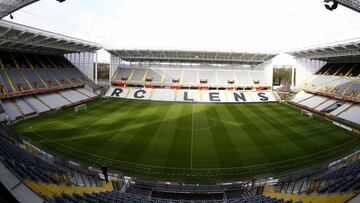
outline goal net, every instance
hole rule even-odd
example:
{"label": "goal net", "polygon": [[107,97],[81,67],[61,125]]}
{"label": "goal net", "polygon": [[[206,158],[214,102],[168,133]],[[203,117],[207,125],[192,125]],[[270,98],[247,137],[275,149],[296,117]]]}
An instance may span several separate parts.
{"label": "goal net", "polygon": [[78,112],[82,110],[86,110],[86,104],[82,104],[74,107],[74,112],[78,113]]}
{"label": "goal net", "polygon": [[310,111],[304,110],[302,108],[301,113],[301,115],[303,115],[311,119],[312,117],[313,119],[313,113],[309,112]]}

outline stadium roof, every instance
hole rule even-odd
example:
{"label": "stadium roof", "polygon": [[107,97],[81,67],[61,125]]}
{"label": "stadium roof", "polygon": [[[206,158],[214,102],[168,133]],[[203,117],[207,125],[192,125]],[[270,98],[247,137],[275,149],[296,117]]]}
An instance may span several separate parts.
{"label": "stadium roof", "polygon": [[144,50],[106,49],[111,55],[116,56],[126,61],[131,62],[140,62],[144,61],[155,62],[171,62],[194,63],[223,63],[246,64],[259,64],[264,62],[270,59],[276,55],[275,53],[258,53],[236,52],[221,52],[199,51],[191,51],[169,50]]}
{"label": "stadium roof", "polygon": [[358,0],[337,0],[337,1],[339,4],[349,8],[355,11],[360,13],[360,1]]}
{"label": "stadium roof", "polygon": [[358,62],[360,61],[360,39],[351,40],[324,45],[320,45],[303,49],[296,50],[288,53],[296,57],[301,58],[317,59],[322,60],[335,62],[339,61]]}
{"label": "stadium roof", "polygon": [[17,51],[34,53],[53,54],[53,55],[69,53],[78,52],[93,52],[97,50],[102,48],[102,46],[98,44],[78,39],[47,31],[38,29],[15,23],[3,20],[0,20],[0,49],[8,51]]}
{"label": "stadium roof", "polygon": [[10,14],[15,11],[24,7],[37,1],[39,0],[0,0],[0,18],[2,18]]}

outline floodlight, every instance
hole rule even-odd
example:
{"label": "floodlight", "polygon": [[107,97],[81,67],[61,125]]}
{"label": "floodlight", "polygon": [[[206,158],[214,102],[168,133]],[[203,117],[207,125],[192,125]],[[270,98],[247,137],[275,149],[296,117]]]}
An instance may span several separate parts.
{"label": "floodlight", "polygon": [[[325,4],[325,8],[331,11],[335,10],[338,6],[338,2],[335,0],[325,0],[323,1],[327,4]],[[331,3],[332,1],[332,5]]]}

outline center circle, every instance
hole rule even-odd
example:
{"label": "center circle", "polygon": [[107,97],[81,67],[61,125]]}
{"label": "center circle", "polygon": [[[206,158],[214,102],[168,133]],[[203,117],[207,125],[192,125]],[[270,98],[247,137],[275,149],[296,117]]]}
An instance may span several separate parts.
{"label": "center circle", "polygon": [[190,125],[189,124],[188,122],[184,122],[183,123],[182,118],[170,119],[169,121],[169,125],[174,128],[188,131],[197,130],[195,131],[207,130],[213,128],[217,125],[217,121],[211,118],[209,118],[202,116],[197,116],[195,117]]}

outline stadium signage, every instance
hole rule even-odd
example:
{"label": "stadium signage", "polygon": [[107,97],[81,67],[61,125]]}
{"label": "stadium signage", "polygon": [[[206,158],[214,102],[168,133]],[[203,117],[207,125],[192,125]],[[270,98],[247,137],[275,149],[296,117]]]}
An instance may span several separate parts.
{"label": "stadium signage", "polygon": [[267,102],[276,101],[271,91],[264,91],[260,92],[254,91],[212,90],[185,90],[163,89],[141,88],[114,87],[111,87],[106,95],[107,97],[132,99],[143,100],[166,101],[193,102],[210,102],[214,103],[218,102],[223,103],[232,103],[255,102]]}

